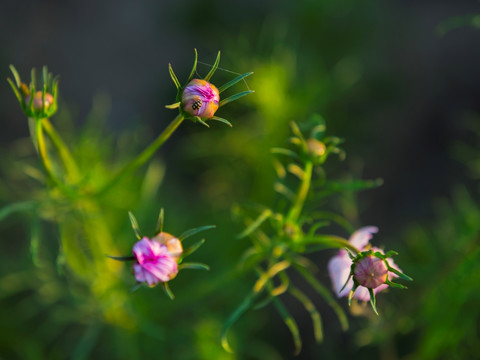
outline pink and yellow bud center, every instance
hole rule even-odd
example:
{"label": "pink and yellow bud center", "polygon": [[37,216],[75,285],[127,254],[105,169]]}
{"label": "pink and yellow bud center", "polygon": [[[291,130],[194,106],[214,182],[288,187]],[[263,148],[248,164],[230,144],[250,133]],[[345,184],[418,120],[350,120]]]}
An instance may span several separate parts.
{"label": "pink and yellow bud center", "polygon": [[219,106],[219,91],[214,85],[204,80],[198,79],[193,79],[185,88],[182,95],[182,107],[185,112],[193,116],[197,116],[203,119],[208,119],[213,117]]}

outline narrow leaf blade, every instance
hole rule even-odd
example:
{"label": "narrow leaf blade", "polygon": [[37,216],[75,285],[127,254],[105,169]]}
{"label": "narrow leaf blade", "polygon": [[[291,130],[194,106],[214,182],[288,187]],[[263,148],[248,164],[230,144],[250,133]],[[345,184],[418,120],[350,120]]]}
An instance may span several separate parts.
{"label": "narrow leaf blade", "polygon": [[213,75],[217,69],[220,61],[220,58],[221,52],[219,51],[216,58],[215,62],[212,68],[204,79],[208,82]]}
{"label": "narrow leaf blade", "polygon": [[220,101],[219,106],[220,107],[221,107],[231,102],[239,99],[247,95],[256,92],[253,90],[247,90],[249,91],[244,91],[231,96],[227,98]]}
{"label": "narrow leaf blade", "polygon": [[221,93],[231,87],[245,78],[253,74],[253,72],[249,72],[238,76],[232,80],[223,85],[218,89],[219,91],[219,93]]}
{"label": "narrow leaf blade", "polygon": [[203,226],[195,228],[190,229],[181,234],[178,239],[181,241],[196,234],[206,230],[212,229],[216,227],[215,225],[205,225],[207,226]]}

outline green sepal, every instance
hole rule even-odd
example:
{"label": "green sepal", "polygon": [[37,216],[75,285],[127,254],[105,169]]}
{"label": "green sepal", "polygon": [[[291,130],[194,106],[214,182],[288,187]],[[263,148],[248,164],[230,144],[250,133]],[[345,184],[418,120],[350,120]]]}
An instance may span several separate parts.
{"label": "green sepal", "polygon": [[181,103],[182,102],[177,102],[169,105],[165,105],[165,108],[170,109],[176,109],[180,107]]}
{"label": "green sepal", "polygon": [[194,63],[192,69],[185,86],[192,80],[195,74],[197,65],[198,57],[197,49],[195,47],[194,50],[195,56]]}
{"label": "green sepal", "polygon": [[13,75],[18,88],[20,87],[21,81],[20,77],[15,67],[11,64],[10,63],[9,67]]}
{"label": "green sepal", "polygon": [[163,232],[164,222],[164,210],[165,209],[161,208],[159,213],[158,220],[157,218],[156,230],[155,234],[159,234],[159,233]]}
{"label": "green sepal", "polygon": [[163,290],[164,290],[168,297],[172,300],[174,300],[175,297],[169,286],[167,282],[163,282],[162,285]]}
{"label": "green sepal", "polygon": [[220,61],[220,57],[221,53],[220,50],[218,53],[215,61],[214,64],[209,72],[205,77],[204,80],[209,81],[210,79],[213,75],[217,69]]}
{"label": "green sepal", "polygon": [[200,248],[205,242],[205,239],[201,239],[201,240],[197,242],[193,245],[188,248],[182,252],[181,259],[182,259],[190,255]]}
{"label": "green sepal", "polygon": [[126,256],[116,256],[104,255],[107,257],[114,260],[123,261],[131,261],[136,260],[136,257],[132,255]]}
{"label": "green sepal", "polygon": [[226,119],[215,116],[214,116],[208,120],[213,120],[221,122],[231,127],[233,127],[233,125],[227,120]]}
{"label": "green sepal", "polygon": [[407,289],[407,287],[401,284],[395,283],[389,280],[386,280],[385,283],[386,284],[392,287],[402,289]]}
{"label": "green sepal", "polygon": [[36,87],[36,70],[37,69],[33,68],[31,70],[31,80],[30,85],[31,93],[31,97],[33,97]]}
{"label": "green sepal", "polygon": [[210,127],[209,125],[198,116],[195,116],[193,117],[195,122],[198,122],[208,128]]}
{"label": "green sepal", "polygon": [[7,205],[4,207],[0,209],[0,221],[2,220],[11,214],[15,212],[20,212],[29,210],[34,209],[38,206],[36,202],[32,201],[24,201],[22,202],[18,202]]}
{"label": "green sepal", "polygon": [[191,262],[189,263],[182,263],[182,264],[178,266],[178,270],[189,269],[204,270],[209,271],[210,269],[211,268],[207,265],[202,263]]}
{"label": "green sepal", "polygon": [[399,276],[401,278],[405,280],[412,281],[413,281],[413,278],[397,270],[392,267],[387,263],[387,265],[388,271],[392,272]]}
{"label": "green sepal", "polygon": [[214,225],[205,225],[207,226],[203,226],[195,228],[194,228],[187,230],[178,237],[179,240],[182,241],[187,238],[192,236],[198,233],[206,230],[211,229],[217,227]]}
{"label": "green sepal", "polygon": [[13,83],[13,81],[9,78],[7,78],[7,80],[11,87],[16,97],[22,108],[23,108],[24,104],[23,105],[22,95],[21,97],[20,93]]}
{"label": "green sepal", "polygon": [[370,302],[372,307],[374,311],[377,316],[379,315],[377,310],[376,307],[376,301],[375,294],[373,290],[374,289],[368,288],[370,296]]}
{"label": "green sepal", "polygon": [[181,87],[181,86],[177,77],[176,76],[170,63],[169,64],[169,72],[172,79],[177,89],[180,89]]}
{"label": "green sepal", "polygon": [[229,103],[247,95],[256,91],[253,90],[247,90],[249,91],[244,91],[231,96],[227,98],[220,101],[219,106],[220,107],[221,107]]}
{"label": "green sepal", "polygon": [[220,93],[221,93],[234,85],[243,79],[253,74],[253,72],[249,72],[238,76],[232,80],[230,81],[218,88],[219,92]]}
{"label": "green sepal", "polygon": [[133,230],[138,240],[142,239],[142,236],[140,231],[138,222],[133,213],[129,211],[128,214],[131,224]]}

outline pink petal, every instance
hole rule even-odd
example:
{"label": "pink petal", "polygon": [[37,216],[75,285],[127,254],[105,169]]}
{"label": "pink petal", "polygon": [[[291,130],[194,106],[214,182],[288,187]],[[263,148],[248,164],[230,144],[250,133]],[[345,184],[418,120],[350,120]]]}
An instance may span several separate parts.
{"label": "pink petal", "polygon": [[359,229],[352,234],[349,240],[350,244],[354,246],[361,251],[364,248],[368,245],[369,241],[372,237],[372,233],[373,234],[378,232],[378,228],[374,226],[368,226]]}
{"label": "pink petal", "polygon": [[155,254],[154,253],[152,249],[152,244],[148,238],[145,237],[133,245],[132,251],[135,256],[136,257],[139,264],[142,264],[150,258],[153,258]]}
{"label": "pink petal", "polygon": [[342,291],[340,291],[344,285],[348,278],[350,273],[352,261],[346,253],[344,253],[336,256],[331,259],[328,264],[328,271],[331,279],[335,294],[339,297],[343,297],[349,293],[353,286],[353,281],[351,278],[345,287]]}

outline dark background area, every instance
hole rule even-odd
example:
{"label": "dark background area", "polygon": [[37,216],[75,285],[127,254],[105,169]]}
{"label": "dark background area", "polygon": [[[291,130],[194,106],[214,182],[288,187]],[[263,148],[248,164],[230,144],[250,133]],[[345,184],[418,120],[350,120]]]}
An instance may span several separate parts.
{"label": "dark background area", "polygon": [[[436,212],[434,202],[436,198],[448,196],[456,185],[463,184],[473,193],[478,183],[452,153],[452,147],[459,142],[475,144],[475,137],[465,128],[465,121],[477,116],[480,109],[480,21],[472,16],[480,13],[479,1],[381,1],[359,2],[351,0],[331,1],[124,1],[46,1],[4,0],[0,5],[0,79],[11,77],[7,66],[12,63],[26,79],[30,68],[47,65],[54,74],[60,74],[60,106],[68,109],[76,127],[81,127],[90,111],[95,94],[107,93],[112,103],[103,129],[114,135],[140,128],[146,141],[151,140],[172,118],[171,111],[164,108],[176,96],[166,67],[170,61],[182,78],[188,73],[193,57],[193,48],[197,48],[202,61],[212,64],[218,49],[222,50],[222,68],[241,73],[248,71],[262,72],[269,63],[284,69],[282,100],[293,104],[288,112],[277,115],[286,119],[300,121],[315,111],[324,115],[330,133],[346,139],[347,161],[340,168],[362,178],[384,178],[383,187],[359,194],[359,225],[378,224],[386,243],[402,244],[402,238],[409,224],[431,222]],[[198,162],[185,149],[187,139],[195,139],[196,129],[189,125],[181,129],[161,153],[174,184],[204,183],[207,175],[193,172],[191,168],[208,166],[208,157]],[[28,133],[27,124],[6,81],[0,87],[0,151],[6,151],[10,145]],[[281,137],[273,125],[259,123],[268,111],[255,118],[250,114],[242,126],[242,115],[233,123],[245,132],[247,123],[260,136],[272,136],[273,145]],[[279,330],[281,338],[263,335],[273,346],[290,351],[283,338],[289,338],[287,331]],[[321,345],[333,354],[348,335],[332,335],[336,341]],[[230,196],[220,195],[216,211],[228,211]],[[255,198],[253,184],[232,196]],[[315,348],[306,340],[305,358],[315,358]],[[378,354],[368,347],[358,351],[364,355]],[[251,114],[260,101],[254,99],[248,105]],[[356,350],[347,346],[342,354],[353,354]],[[235,153],[230,157],[236,161],[241,157]],[[215,149],[226,151],[219,142]],[[242,111],[234,107],[232,114]],[[206,72],[209,66],[198,68]],[[172,191],[181,196],[182,190]]]}

